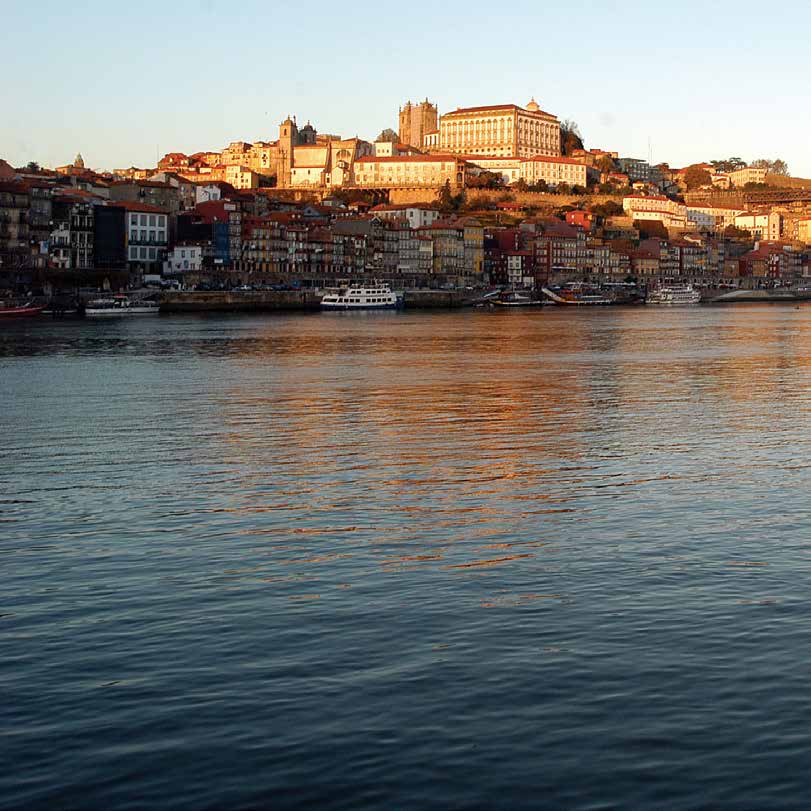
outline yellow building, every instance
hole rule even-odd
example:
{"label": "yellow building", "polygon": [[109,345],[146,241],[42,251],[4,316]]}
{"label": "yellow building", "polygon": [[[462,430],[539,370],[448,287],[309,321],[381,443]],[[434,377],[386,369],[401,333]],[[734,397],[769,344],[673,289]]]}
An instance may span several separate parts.
{"label": "yellow building", "polygon": [[527,183],[532,184],[544,181],[549,185],[556,186],[560,184],[575,185],[585,188],[587,183],[587,173],[586,166],[577,160],[563,157],[552,157],[540,155],[521,161],[521,175]]}
{"label": "yellow building", "polygon": [[560,156],[560,122],[555,116],[542,111],[533,98],[524,109],[513,104],[463,108],[444,114],[441,118],[436,148],[443,152],[471,155],[503,156],[525,158],[541,155]]}
{"label": "yellow building", "polygon": [[412,187],[442,187],[448,181],[453,188],[465,186],[465,161],[453,155],[435,155],[419,155],[384,157],[365,156],[357,159],[354,165],[355,184],[360,187],[371,188]]}
{"label": "yellow building", "polygon": [[767,172],[766,168],[745,167],[728,173],[731,184],[736,187],[742,187],[749,183],[764,183]]}
{"label": "yellow building", "polygon": [[798,240],[807,244],[811,244],[811,217],[798,220],[797,225],[797,236]]}

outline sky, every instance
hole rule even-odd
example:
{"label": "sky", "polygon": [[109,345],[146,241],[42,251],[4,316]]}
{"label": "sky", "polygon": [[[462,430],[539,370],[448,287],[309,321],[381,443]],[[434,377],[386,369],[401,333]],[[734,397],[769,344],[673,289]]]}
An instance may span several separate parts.
{"label": "sky", "polygon": [[195,0],[86,0],[81,4],[35,0],[24,3],[0,0],[3,40],[0,57],[0,157],[17,166],[33,160],[48,167],[70,163],[80,151],[88,168],[154,167],[158,156],[170,151],[220,150],[233,140],[276,140],[279,123],[289,114],[323,132],[373,140],[384,127],[397,128],[399,107],[408,100],[430,98],[442,113],[463,106],[528,102],[533,95],[544,110],[577,123],[587,145],[678,166],[719,158],[783,158],[794,175],[811,178],[811,122],[807,35],[811,22],[811,2],[788,0],[778,3],[681,0],[677,3],[514,0],[509,5],[475,0],[308,2]]}

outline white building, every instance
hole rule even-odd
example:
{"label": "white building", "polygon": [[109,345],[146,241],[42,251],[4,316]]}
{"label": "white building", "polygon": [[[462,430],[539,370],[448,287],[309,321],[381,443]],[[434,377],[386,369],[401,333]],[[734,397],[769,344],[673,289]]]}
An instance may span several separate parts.
{"label": "white building", "polygon": [[168,254],[164,263],[164,274],[180,274],[199,271],[202,269],[203,256],[203,249],[200,245],[188,243],[188,244],[181,243],[175,246]]}
{"label": "white building", "polygon": [[126,209],[127,255],[130,272],[151,273],[159,273],[164,263],[168,241],[168,215],[164,210],[150,205],[126,201],[122,201],[115,204]]}
{"label": "white building", "polygon": [[221,186],[217,183],[203,183],[195,183],[196,193],[196,199],[195,204],[220,200],[222,196]]}
{"label": "white building", "polygon": [[743,212],[735,217],[734,225],[738,228],[748,231],[754,239],[759,240],[779,241],[783,234],[783,216],[777,212],[760,213],[756,212]]}
{"label": "white building", "polygon": [[406,204],[400,205],[379,205],[371,209],[370,213],[382,219],[393,220],[402,219],[406,221],[412,229],[432,225],[440,216],[440,212],[430,207]]}
{"label": "white building", "polygon": [[636,221],[655,221],[660,222],[667,228],[688,228],[687,206],[660,195],[628,195],[623,200],[623,209],[628,217]]}

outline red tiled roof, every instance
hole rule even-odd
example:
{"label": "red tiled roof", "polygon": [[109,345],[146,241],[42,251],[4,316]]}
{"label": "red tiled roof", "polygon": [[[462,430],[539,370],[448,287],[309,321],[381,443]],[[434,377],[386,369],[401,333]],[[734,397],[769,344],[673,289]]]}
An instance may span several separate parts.
{"label": "red tiled roof", "polygon": [[498,111],[519,111],[531,115],[535,115],[557,119],[556,117],[549,113],[539,109],[538,111],[530,111],[513,104],[503,104],[501,105],[490,105],[462,108],[457,108],[456,110],[446,113],[442,117],[443,119],[450,116],[461,115],[475,112]]}
{"label": "red tiled roof", "polygon": [[459,156],[453,155],[447,155],[432,154],[428,155],[413,155],[391,156],[380,157],[372,156],[365,156],[357,159],[354,163],[385,163],[408,162],[445,162],[458,161],[462,160]]}
{"label": "red tiled roof", "polygon": [[533,162],[556,163],[584,166],[585,165],[576,160],[570,158],[540,155],[527,158],[521,158],[522,162]]}
{"label": "red tiled roof", "polygon": [[146,213],[152,213],[169,214],[166,209],[161,208],[147,204],[130,201],[115,201],[110,203],[113,207],[119,207],[131,211]]}

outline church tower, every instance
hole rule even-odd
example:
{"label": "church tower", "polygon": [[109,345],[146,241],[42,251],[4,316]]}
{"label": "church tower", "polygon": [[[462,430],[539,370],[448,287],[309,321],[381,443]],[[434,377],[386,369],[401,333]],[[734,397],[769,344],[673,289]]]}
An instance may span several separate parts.
{"label": "church tower", "polygon": [[438,129],[438,110],[436,105],[430,103],[426,97],[424,102],[417,104],[413,104],[409,101],[400,109],[399,120],[399,137],[400,143],[413,146],[419,149],[423,149],[425,135]]}
{"label": "church tower", "polygon": [[289,115],[280,125],[278,145],[279,155],[277,174],[277,186],[282,187],[288,187],[291,185],[292,171],[294,159],[294,148],[298,141],[298,129],[295,121]]}

